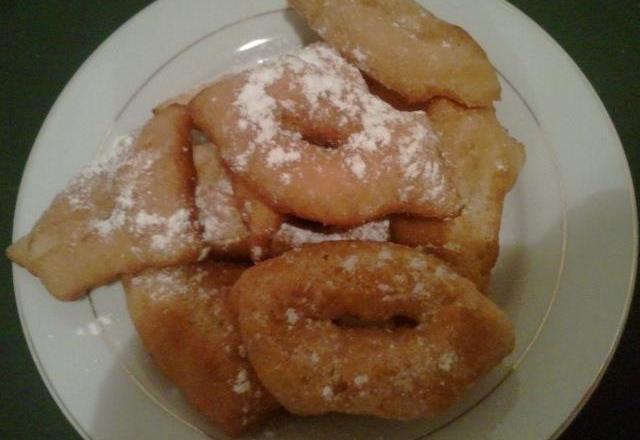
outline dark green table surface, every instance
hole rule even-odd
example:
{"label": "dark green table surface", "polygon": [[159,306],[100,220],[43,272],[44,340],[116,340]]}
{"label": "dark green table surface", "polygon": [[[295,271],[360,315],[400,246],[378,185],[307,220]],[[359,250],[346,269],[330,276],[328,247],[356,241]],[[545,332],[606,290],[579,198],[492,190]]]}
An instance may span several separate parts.
{"label": "dark green table surface", "polygon": [[[1,247],[5,248],[10,241],[14,205],[23,167],[38,130],[56,97],[75,71],[99,44],[131,16],[151,2],[146,0],[48,0],[1,0],[0,5],[0,157]],[[612,117],[622,140],[637,186],[640,179],[640,3],[636,0],[510,0],[539,23],[558,41],[580,66],[596,88]],[[35,368],[22,334],[14,300],[10,266],[6,259],[0,261],[0,439],[72,439],[79,438],[49,395]],[[640,305],[635,301],[619,348],[609,370],[588,404],[563,436],[562,440],[579,439],[640,439]]]}

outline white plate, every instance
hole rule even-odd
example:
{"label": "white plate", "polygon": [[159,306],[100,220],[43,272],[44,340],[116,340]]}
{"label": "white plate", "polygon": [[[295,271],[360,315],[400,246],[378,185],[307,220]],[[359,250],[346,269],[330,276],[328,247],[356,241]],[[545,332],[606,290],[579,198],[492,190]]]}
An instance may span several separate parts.
{"label": "white plate", "polygon": [[[492,288],[493,296],[515,322],[518,341],[515,353],[453,410],[437,420],[409,423],[390,423],[367,418],[331,416],[313,419],[278,419],[268,428],[277,438],[412,439],[430,435],[429,439],[547,439],[556,436],[584,403],[604,371],[620,335],[632,294],[637,246],[636,212],[629,170],[617,134],[599,98],[574,63],[546,33],[519,11],[502,1],[431,0],[423,3],[442,17],[465,27],[481,42],[501,74],[505,97],[498,105],[499,116],[512,133],[527,145],[527,164],[506,206],[501,253]],[[245,64],[299,46],[313,37],[281,0],[227,2],[211,0],[169,1],[155,2],[124,25],[98,49],[71,80],[44,123],[26,167],[16,208],[14,233],[16,238],[28,231],[57,191],[106,143],[142,124],[155,104],[236,64]],[[98,439],[193,439],[219,435],[185,404],[179,394],[153,367],[140,345],[127,316],[119,284],[100,289],[88,299],[70,304],[53,301],[37,280],[20,268],[14,267],[16,297],[25,333],[34,359],[53,397],[83,437]],[[95,321],[101,314],[110,317],[109,325]]]}

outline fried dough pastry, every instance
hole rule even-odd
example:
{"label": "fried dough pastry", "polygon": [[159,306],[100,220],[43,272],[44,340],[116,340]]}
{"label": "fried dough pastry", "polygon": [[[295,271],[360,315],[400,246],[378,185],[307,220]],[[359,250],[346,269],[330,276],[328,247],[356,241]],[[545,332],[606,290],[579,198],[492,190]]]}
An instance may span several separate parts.
{"label": "fried dough pastry", "polygon": [[248,258],[250,248],[249,241],[250,233],[243,221],[241,213],[237,206],[231,179],[220,158],[218,150],[212,143],[195,145],[193,151],[194,162],[197,173],[197,184],[195,198],[198,209],[198,219],[203,228],[203,238],[205,242],[211,249],[212,255],[216,257],[238,259]]}
{"label": "fried dough pastry", "polygon": [[128,137],[112,148],[73,179],[62,193],[58,194],[28,235],[22,238],[8,248],[7,253],[11,260],[27,269],[39,278],[50,293],[60,300],[74,300],[83,296],[89,289],[110,282],[123,273],[133,273],[148,267],[180,264],[197,259],[202,247],[199,229],[195,221],[194,186],[194,173],[190,143],[190,120],[183,106],[170,106],[156,114],[145,126],[135,141]]}
{"label": "fried dough pastry", "polygon": [[437,255],[449,263],[457,272],[473,281],[484,292],[488,287],[491,271],[495,264],[499,253],[499,236],[504,199],[516,180],[525,160],[524,146],[509,135],[496,118],[495,111],[491,109],[465,109],[449,101],[442,99],[431,102],[428,108],[428,114],[441,139],[443,154],[453,165],[455,183],[463,200],[464,207],[460,216],[444,221],[404,217],[393,218],[391,225],[392,241],[412,246],[420,246],[426,251]]}
{"label": "fried dough pastry", "polygon": [[353,242],[335,242],[307,246],[259,264],[244,272],[232,290],[232,302],[237,310],[241,336],[247,348],[250,361],[263,384],[286,409],[295,414],[314,415],[335,412],[373,415],[385,418],[407,420],[435,415],[445,410],[461,397],[462,393],[510,353],[514,346],[514,330],[506,316],[469,281],[453,272],[441,260],[408,247],[387,243]]}
{"label": "fried dough pastry", "polygon": [[313,44],[299,52],[278,57],[242,73],[229,75],[201,93],[188,105],[195,124],[220,147],[222,158],[232,171],[264,202],[278,212],[329,225],[356,226],[392,213],[404,213],[441,218],[457,214],[461,206],[440,155],[438,141],[423,112],[400,112],[369,93],[361,73],[325,44]]}
{"label": "fried dough pastry", "polygon": [[228,304],[228,295],[231,288],[246,267],[242,266],[209,261],[185,266],[147,270],[136,276],[128,276],[123,279],[129,311],[144,346],[163,373],[181,390],[188,401],[201,413],[229,434],[238,435],[266,420],[279,406],[270,394],[261,385],[246,358],[234,318]]}
{"label": "fried dough pastry", "polygon": [[465,30],[439,19],[412,0],[288,0],[290,4],[322,38],[335,47],[351,62],[390,89],[400,93],[408,102],[425,102],[434,97],[447,97],[470,107],[489,107],[500,98],[500,87],[496,73],[485,52]]}

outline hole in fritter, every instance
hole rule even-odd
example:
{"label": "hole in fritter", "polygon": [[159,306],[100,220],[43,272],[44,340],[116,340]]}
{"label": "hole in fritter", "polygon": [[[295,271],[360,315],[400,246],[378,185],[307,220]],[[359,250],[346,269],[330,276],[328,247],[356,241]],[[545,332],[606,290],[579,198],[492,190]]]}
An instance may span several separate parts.
{"label": "hole in fritter", "polygon": [[303,140],[318,147],[332,149],[341,146],[345,141],[345,136],[342,130],[338,130],[334,127],[320,126],[312,125],[303,120],[298,119],[292,115],[286,113],[281,116],[283,126],[287,129],[301,134]]}
{"label": "hole in fritter", "polygon": [[291,216],[287,218],[287,223],[295,227],[307,230],[318,233],[326,234],[343,233],[352,228],[350,227],[341,227],[325,225],[319,222],[312,221],[304,219],[297,217]]}
{"label": "hole in fritter", "polygon": [[395,315],[389,319],[377,320],[364,319],[360,317],[349,314],[346,314],[332,320],[333,324],[341,328],[378,328],[386,330],[391,330],[405,328],[413,328],[417,327],[419,323],[413,318],[404,314]]}

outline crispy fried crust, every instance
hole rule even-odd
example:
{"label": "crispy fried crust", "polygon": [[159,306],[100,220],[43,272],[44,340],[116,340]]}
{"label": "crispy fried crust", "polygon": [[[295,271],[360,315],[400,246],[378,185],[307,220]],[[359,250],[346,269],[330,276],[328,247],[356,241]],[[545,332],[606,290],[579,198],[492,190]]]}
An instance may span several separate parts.
{"label": "crispy fried crust", "polygon": [[296,414],[311,415],[338,412],[373,415],[395,419],[411,419],[439,414],[456,401],[468,387],[497,364],[514,348],[514,331],[507,317],[469,282],[451,270],[439,259],[401,245],[363,242],[336,242],[307,246],[259,264],[246,271],[232,289],[232,301],[237,311],[242,338],[248,350],[249,358],[263,384],[286,409]]}
{"label": "crispy fried crust", "polygon": [[400,94],[386,87],[378,81],[369,76],[364,77],[370,92],[397,109],[403,111],[425,111],[425,103],[421,102],[415,103],[410,103]]}
{"label": "crispy fried crust", "polygon": [[260,384],[246,358],[227,299],[231,287],[245,269],[244,266],[211,262],[205,262],[186,266],[147,270],[138,275],[124,279],[128,308],[143,344],[163,373],[181,389],[188,401],[201,413],[229,434],[238,435],[258,425],[269,417],[280,406]]}
{"label": "crispy fried crust", "polygon": [[427,252],[436,254],[451,264],[456,271],[472,280],[482,292],[487,290],[491,271],[495,264],[499,253],[499,236],[504,198],[515,182],[525,160],[524,146],[509,135],[496,118],[495,111],[491,109],[465,109],[449,101],[442,99],[431,102],[427,110],[433,125],[441,137],[443,154],[452,165],[456,185],[465,205],[460,216],[446,221],[401,217],[393,219],[391,225],[392,241],[413,246],[422,246]]}
{"label": "crispy fried crust", "polygon": [[38,277],[52,295],[61,300],[74,300],[80,298],[91,288],[110,282],[123,273],[132,273],[151,266],[163,266],[188,262],[197,259],[202,246],[199,230],[195,221],[194,186],[194,173],[190,143],[191,120],[182,106],[170,106],[159,112],[148,122],[133,144],[122,144],[116,149],[110,150],[106,157],[86,168],[56,197],[29,234],[8,248],[7,255],[15,262],[22,265]]}
{"label": "crispy fried crust", "polygon": [[238,208],[230,176],[220,159],[217,147],[209,143],[194,146],[193,154],[197,175],[196,202],[198,209],[198,218],[203,227],[203,239],[211,249],[211,255],[220,258],[243,259],[249,258],[251,247],[249,243],[250,233],[243,221],[241,212]]}
{"label": "crispy fried crust", "polygon": [[412,0],[289,0],[289,4],[299,13],[316,32],[362,70],[389,88],[399,93],[409,102],[425,102],[434,97],[447,97],[469,106],[478,107],[487,107],[500,98],[500,87],[495,70],[483,50],[465,30],[439,19]]}

